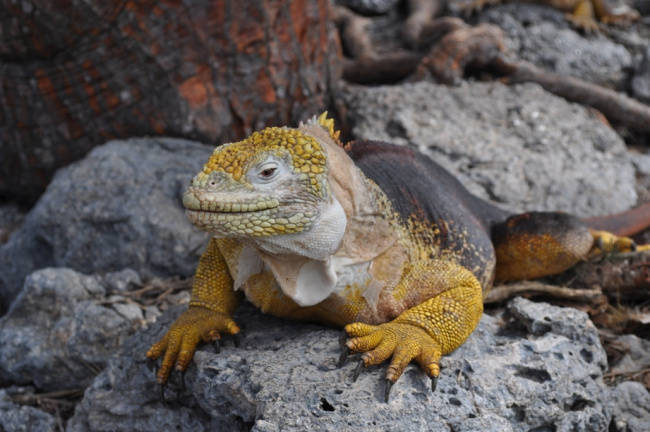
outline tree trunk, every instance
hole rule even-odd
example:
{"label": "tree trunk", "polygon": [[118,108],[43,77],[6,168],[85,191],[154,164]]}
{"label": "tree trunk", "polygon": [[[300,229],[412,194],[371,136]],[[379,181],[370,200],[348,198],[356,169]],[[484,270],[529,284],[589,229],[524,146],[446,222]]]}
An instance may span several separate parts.
{"label": "tree trunk", "polygon": [[137,0],[122,2],[95,0],[61,0],[31,3],[0,0],[0,195],[29,202],[35,200],[43,190],[56,169],[82,157],[92,148],[110,139],[146,135],[163,135],[189,138],[213,144],[237,140],[264,126],[296,124],[326,108],[340,72],[340,49],[335,30],[331,24],[329,0]]}

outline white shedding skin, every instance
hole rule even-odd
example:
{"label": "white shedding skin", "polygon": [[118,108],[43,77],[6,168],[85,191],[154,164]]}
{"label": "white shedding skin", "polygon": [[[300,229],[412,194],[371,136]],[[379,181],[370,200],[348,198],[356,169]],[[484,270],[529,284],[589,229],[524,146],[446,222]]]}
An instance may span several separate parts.
{"label": "white shedding skin", "polygon": [[337,275],[332,265],[330,260],[324,261],[308,260],[301,268],[298,275],[294,292],[292,298],[300,307],[312,306],[326,299],[334,290],[337,280]]}
{"label": "white shedding skin", "polygon": [[234,290],[238,290],[242,287],[249,277],[255,274],[262,273],[265,269],[264,263],[257,252],[252,248],[248,246],[243,246],[237,267],[237,275],[233,285]]}
{"label": "white shedding skin", "polygon": [[255,242],[255,246],[261,250],[260,255],[265,264],[271,269],[283,292],[301,306],[308,306],[318,303],[326,298],[335,290],[337,283],[336,269],[332,267],[330,258],[340,246],[347,226],[347,219],[342,207],[336,198],[332,197],[329,203],[322,211],[319,217],[314,223],[313,229],[300,233],[262,238]]}

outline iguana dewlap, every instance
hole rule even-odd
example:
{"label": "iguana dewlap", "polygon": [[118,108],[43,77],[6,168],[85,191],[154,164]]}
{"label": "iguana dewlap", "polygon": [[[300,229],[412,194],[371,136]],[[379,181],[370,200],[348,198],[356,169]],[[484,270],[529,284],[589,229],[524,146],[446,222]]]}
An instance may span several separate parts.
{"label": "iguana dewlap", "polygon": [[282,317],[343,326],[350,338],[345,344],[352,353],[361,353],[364,366],[392,359],[386,375],[389,384],[395,382],[410,361],[415,360],[436,383],[441,356],[459,347],[476,327],[482,315],[482,293],[490,287],[495,277],[499,280],[527,279],[562,272],[587,256],[594,243],[594,236],[580,220],[562,213],[530,213],[513,216],[471,195],[445,169],[412,149],[376,142],[360,142],[341,147],[331,121],[322,116],[296,128],[266,128],[245,140],[218,147],[182,197],[190,221],[200,229],[214,234],[198,265],[188,310],[172,325],[164,338],[152,346],[146,356],[153,359],[164,356],[156,380],[164,385],[173,369],[185,371],[199,342],[218,339],[224,334],[238,334],[239,328],[232,317],[244,296],[262,311]]}

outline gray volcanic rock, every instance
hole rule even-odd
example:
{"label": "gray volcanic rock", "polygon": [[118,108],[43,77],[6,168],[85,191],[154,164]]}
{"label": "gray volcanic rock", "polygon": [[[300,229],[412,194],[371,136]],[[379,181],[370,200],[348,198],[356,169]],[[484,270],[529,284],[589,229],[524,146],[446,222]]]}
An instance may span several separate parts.
{"label": "gray volcanic rock", "polygon": [[625,89],[633,59],[631,54],[625,46],[614,42],[601,34],[584,36],[570,26],[564,18],[564,12],[547,7],[517,3],[510,3],[487,8],[478,16],[478,21],[496,24],[506,32],[508,47],[517,57],[531,62],[544,69],[564,75],[572,75],[597,84],[616,89]]}
{"label": "gray volcanic rock", "polygon": [[84,398],[76,407],[75,414],[68,423],[67,432],[143,431],[221,431],[234,430],[214,422],[198,405],[193,396],[186,392],[180,392],[176,384],[177,380],[172,379],[166,392],[167,398],[174,401],[167,403],[161,401],[153,372],[146,365],[145,354],[151,344],[163,336],[167,328],[184,308],[175,307],[162,317],[156,325],[141,332],[124,343],[109,363],[108,367],[97,377],[86,391]]}
{"label": "gray volcanic rock", "polygon": [[26,275],[37,269],[47,267],[67,267],[86,273],[117,271],[128,267],[137,271],[143,279],[176,275],[189,276],[193,274],[200,255],[207,241],[208,235],[197,230],[186,220],[181,202],[182,194],[192,178],[206,161],[212,149],[199,143],[169,138],[142,138],[111,142],[95,149],[82,160],[57,172],[46,192],[27,216],[22,227],[0,249],[0,313],[7,308],[22,286]]}
{"label": "gray volcanic rock", "polygon": [[507,86],[497,83],[464,83],[454,88],[423,82],[413,84],[368,88],[348,86],[344,93],[355,139],[373,139],[418,147],[451,172],[473,193],[507,210],[518,212],[529,210],[561,210],[584,216],[614,213],[625,210],[636,202],[635,172],[622,139],[585,108],[549,94],[534,84]]}
{"label": "gray volcanic rock", "polygon": [[610,365],[612,373],[617,374],[635,373],[645,369],[650,368],[650,341],[644,339],[632,334],[625,334],[617,338],[616,341],[621,350],[627,351],[624,356],[614,365]]}
{"label": "gray volcanic rock", "polygon": [[28,406],[21,406],[10,401],[10,396],[5,389],[0,390],[0,431],[7,432],[31,432],[35,431],[42,432],[58,432],[59,430],[57,421],[55,417],[34,407]]}
{"label": "gray volcanic rock", "polygon": [[646,47],[637,57],[635,63],[635,73],[631,80],[631,92],[634,97],[647,104],[650,104],[650,47]]}
{"label": "gray volcanic rock", "polygon": [[478,328],[464,345],[442,360],[443,368],[436,392],[431,393],[429,379],[414,365],[409,366],[392,390],[390,403],[382,403],[384,366],[365,369],[355,384],[351,378],[357,361],[351,360],[341,369],[337,367],[339,331],[264,315],[246,305],[235,318],[246,325],[246,337],[239,349],[226,342],[219,355],[210,346],[199,350],[186,376],[187,389],[183,391],[175,377],[166,390],[167,406],[158,399],[153,373],[147,369],[143,356],[151,343],[162,336],[172,317],[169,313],[159,324],[127,341],[121,354],[113,358],[87,391],[68,426],[69,431],[113,431],[116,425],[129,425],[127,430],[160,431],[173,426],[178,430],[244,430],[263,431],[296,430],[338,431],[342,430],[399,431],[526,431],[530,430],[593,431],[607,429],[612,413],[611,394],[602,379],[606,358],[595,328],[584,313],[568,308],[560,308],[516,298],[508,308],[511,318],[504,328],[497,319],[485,314]]}
{"label": "gray volcanic rock", "polygon": [[617,408],[614,417],[610,431],[615,432],[643,432],[650,431],[650,393],[641,383],[629,381],[620,384],[612,391],[612,395]]}
{"label": "gray volcanic rock", "polygon": [[106,366],[108,359],[136,329],[145,324],[144,313],[139,307],[120,298],[117,288],[141,283],[133,269],[102,276],[87,276],[66,268],[59,269],[49,268],[32,273],[27,279],[23,290],[8,312],[0,321],[0,382],[24,385],[33,385],[43,392],[87,387],[98,373]]}

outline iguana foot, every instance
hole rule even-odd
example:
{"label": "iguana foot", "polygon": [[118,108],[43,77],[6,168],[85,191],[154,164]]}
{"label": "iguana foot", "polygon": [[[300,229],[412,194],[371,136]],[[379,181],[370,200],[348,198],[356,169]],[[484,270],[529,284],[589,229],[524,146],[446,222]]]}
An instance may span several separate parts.
{"label": "iguana foot", "polygon": [[347,325],[344,330],[350,338],[344,345],[341,359],[344,363],[347,352],[354,353],[363,353],[353,377],[355,381],[363,367],[380,364],[389,358],[391,358],[385,377],[387,381],[385,395],[386,402],[388,400],[390,389],[399,378],[408,364],[414,359],[432,380],[432,390],[436,385],[438,376],[440,372],[439,363],[442,354],[439,346],[424,329],[410,324],[393,322],[387,323],[375,326],[361,323],[355,323]]}
{"label": "iguana foot", "polygon": [[606,24],[610,24],[619,26],[624,27],[628,27],[633,23],[641,19],[641,15],[634,9],[610,15],[606,15],[601,18],[601,21]]}
{"label": "iguana foot", "polygon": [[236,323],[229,317],[206,308],[200,307],[191,307],[173,323],[164,337],[150,348],[146,355],[148,359],[153,361],[162,356],[162,361],[156,375],[157,383],[161,385],[166,384],[173,369],[183,374],[186,370],[200,341],[207,342],[218,341],[223,334],[237,335],[240,330]]}
{"label": "iguana foot", "polygon": [[577,28],[583,31],[588,34],[595,34],[600,32],[599,23],[592,16],[586,15],[572,14],[570,13],[565,15],[565,19]]}
{"label": "iguana foot", "polygon": [[610,253],[622,253],[636,251],[650,250],[650,245],[636,245],[633,239],[626,237],[620,237],[606,231],[590,230],[591,233],[594,238],[594,244],[589,254],[589,258],[593,258],[599,256]]}

